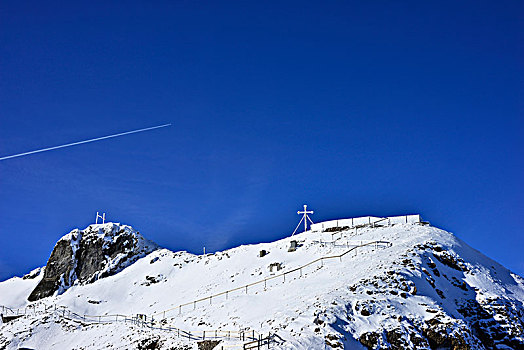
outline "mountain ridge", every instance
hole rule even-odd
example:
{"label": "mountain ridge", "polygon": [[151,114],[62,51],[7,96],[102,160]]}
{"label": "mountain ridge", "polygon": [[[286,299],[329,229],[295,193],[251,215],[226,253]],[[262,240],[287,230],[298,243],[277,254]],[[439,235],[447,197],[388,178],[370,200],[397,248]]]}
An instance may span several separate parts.
{"label": "mountain ridge", "polygon": [[[105,314],[116,313],[152,315],[192,300],[203,299],[193,307],[178,308],[158,317],[152,321],[198,331],[209,329],[252,329],[264,333],[277,334],[284,342],[272,346],[277,349],[367,348],[378,349],[499,349],[506,348],[521,349],[524,342],[524,279],[472,248],[449,232],[416,223],[378,227],[366,226],[332,232],[310,231],[278,241],[238,247],[204,256],[158,248],[117,273],[84,285],[75,284],[62,294],[42,299],[42,301],[72,306],[81,314]],[[391,247],[380,249],[372,245],[340,258],[309,266],[310,270],[289,273],[287,279],[271,278],[279,273],[293,270],[321,257],[342,253],[366,240],[386,240],[392,243]],[[12,344],[16,339],[6,337],[7,329],[18,325],[22,333],[32,330],[39,335],[38,326],[30,328],[20,320],[3,325],[0,334],[5,344]],[[160,349],[172,346],[190,346],[194,343],[172,338],[169,332],[159,332],[154,335],[159,337]],[[207,299],[210,295],[261,280],[270,282],[217,298]],[[125,335],[138,342],[140,335],[123,331]],[[87,330],[77,330],[75,334],[92,338]],[[66,339],[70,334],[58,331],[57,339]],[[112,326],[105,325],[97,331],[106,334]],[[0,295],[4,292],[7,280],[0,283]],[[21,344],[30,343],[37,338],[29,336]],[[290,251],[291,241],[296,241],[296,251]],[[33,281],[20,279],[17,283]],[[224,339],[222,345],[232,342]],[[122,340],[115,339],[113,345]]]}

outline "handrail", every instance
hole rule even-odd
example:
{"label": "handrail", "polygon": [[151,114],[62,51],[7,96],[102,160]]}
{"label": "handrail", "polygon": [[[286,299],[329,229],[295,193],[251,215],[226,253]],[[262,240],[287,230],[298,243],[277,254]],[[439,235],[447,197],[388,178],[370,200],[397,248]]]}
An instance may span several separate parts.
{"label": "handrail", "polygon": [[[57,316],[67,320],[103,324],[121,322],[146,326],[150,328],[176,332],[179,337],[185,337],[192,340],[211,339],[235,339],[244,340],[257,339],[259,333],[251,329],[247,329],[242,331],[234,330],[204,330],[188,331],[172,326],[159,324],[159,322],[152,319],[150,320],[141,319],[138,317],[130,317],[126,315],[117,314],[111,315],[94,315],[80,314],[71,311],[64,307],[59,308],[48,307],[44,303],[44,310],[35,310],[34,313],[56,314]],[[122,319],[107,319],[107,317],[116,317],[117,315]],[[25,316],[29,314],[24,312],[17,316]],[[4,310],[8,309],[14,313],[12,309],[4,306]]]}
{"label": "handrail", "polygon": [[[155,328],[155,323],[154,316],[160,315],[176,309],[181,310],[182,306],[186,306],[207,300],[242,289],[247,289],[248,287],[263,283],[276,278],[283,277],[288,274],[301,270],[316,263],[326,260],[339,258],[340,259],[356,249],[374,244],[386,244],[391,247],[393,244],[387,241],[377,240],[358,245],[351,248],[341,254],[321,257],[314,260],[308,263],[277,275],[267,277],[261,280],[244,285],[202,298],[178,305],[172,308],[161,311],[151,314],[151,320],[140,319],[138,316],[131,316],[119,314],[93,315],[82,315],[70,311],[64,306],[57,306],[51,312],[56,312],[60,316],[67,319],[74,320],[70,316],[72,315],[86,322],[86,318],[98,318],[97,323],[107,323],[118,322],[118,317],[122,318],[124,321],[137,322],[144,325],[148,325],[152,328]],[[230,334],[238,334],[239,336],[252,333],[254,338],[255,330],[247,331],[238,331],[202,330],[203,338],[207,332],[212,334],[227,333],[228,337],[221,338],[230,338]],[[175,331],[190,339],[192,335],[196,335],[198,331],[194,332],[182,330],[176,327],[167,326],[163,328],[161,324],[159,329]],[[3,310],[9,309],[14,315],[14,310],[6,306],[2,306]],[[48,313],[48,306],[43,304],[45,313]],[[102,321],[102,318],[115,318],[115,320],[110,319]],[[35,313],[37,312],[36,307],[33,307]],[[66,309],[69,317],[65,316]],[[194,339],[202,339],[200,336]],[[17,314],[20,309],[16,309]],[[162,320],[166,320],[165,316]],[[54,308],[51,305],[50,309]],[[24,315],[26,314],[24,309]]]}
{"label": "handrail", "polygon": [[271,280],[277,278],[285,276],[287,274],[298,271],[313,264],[324,260],[337,258],[341,258],[345,255],[354,250],[361,247],[367,246],[373,244],[379,244],[383,243],[387,244],[391,246],[391,242],[385,241],[377,240],[355,246],[343,253],[339,255],[330,256],[322,257],[316,259],[306,264],[285,272],[278,275],[270,276],[258,281],[247,284],[231,289],[215,294],[191,301],[186,303],[180,304],[171,308],[164,310],[151,314],[151,316],[161,315],[174,310],[179,309],[186,306],[214,298],[239,290]]}

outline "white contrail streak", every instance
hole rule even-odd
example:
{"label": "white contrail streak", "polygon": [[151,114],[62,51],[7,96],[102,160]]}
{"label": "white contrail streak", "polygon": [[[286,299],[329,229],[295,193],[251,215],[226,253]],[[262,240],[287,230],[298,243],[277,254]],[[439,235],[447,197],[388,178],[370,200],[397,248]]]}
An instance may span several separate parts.
{"label": "white contrail streak", "polygon": [[80,141],[62,145],[50,147],[32,151],[1,157],[0,156],[0,161],[12,158],[19,157],[52,150],[73,146],[88,143],[106,139],[117,137],[140,132],[166,127],[171,125],[171,123],[167,124],[145,128],[115,134],[96,138]]}

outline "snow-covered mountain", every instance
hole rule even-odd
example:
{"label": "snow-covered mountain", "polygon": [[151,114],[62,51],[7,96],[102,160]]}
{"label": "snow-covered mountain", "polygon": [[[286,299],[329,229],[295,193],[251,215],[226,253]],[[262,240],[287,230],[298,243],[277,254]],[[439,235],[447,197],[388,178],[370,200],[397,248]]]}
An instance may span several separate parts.
{"label": "snow-covered mountain", "polygon": [[[253,348],[269,340],[271,349],[524,349],[524,279],[470,247],[452,234],[426,224],[387,220],[375,223],[370,219],[367,224],[322,227],[274,242],[243,246],[205,256],[159,249],[128,226],[116,224],[93,225],[82,231],[72,231],[58,242],[45,268],[37,269],[23,277],[15,277],[0,283],[0,302],[5,323],[0,324],[0,349],[30,348],[35,349],[188,349]],[[46,292],[34,297],[41,285],[50,285]],[[265,338],[259,343],[252,340]]]}

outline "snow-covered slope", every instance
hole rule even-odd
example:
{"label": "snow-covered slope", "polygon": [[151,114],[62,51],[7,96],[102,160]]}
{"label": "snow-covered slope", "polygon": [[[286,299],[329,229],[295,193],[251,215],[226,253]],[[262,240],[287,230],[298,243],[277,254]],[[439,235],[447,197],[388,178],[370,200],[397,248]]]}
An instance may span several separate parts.
{"label": "snow-covered slope", "polygon": [[[442,348],[467,349],[524,348],[524,280],[472,248],[450,233],[433,227],[416,224],[401,224],[385,227],[366,227],[338,232],[308,232],[274,242],[243,246],[204,256],[159,249],[141,258],[118,273],[86,283],[75,283],[62,293],[31,302],[26,299],[42,278],[43,273],[33,272],[34,278],[13,278],[0,283],[0,304],[27,314],[0,326],[0,348],[15,349],[22,346],[41,349],[149,348],[183,349],[196,347],[196,341],[178,337],[178,332],[157,329],[173,327],[204,336],[215,331],[243,331],[248,334],[276,334],[271,349],[373,348],[416,349]],[[242,346],[248,339],[225,339],[219,345]],[[129,319],[143,313],[138,319],[152,322],[153,328],[141,327]],[[297,241],[297,248],[289,252],[292,241]],[[70,319],[62,318],[73,313],[78,314]],[[93,324],[97,319],[108,324]],[[4,308],[4,315],[13,314]]]}

